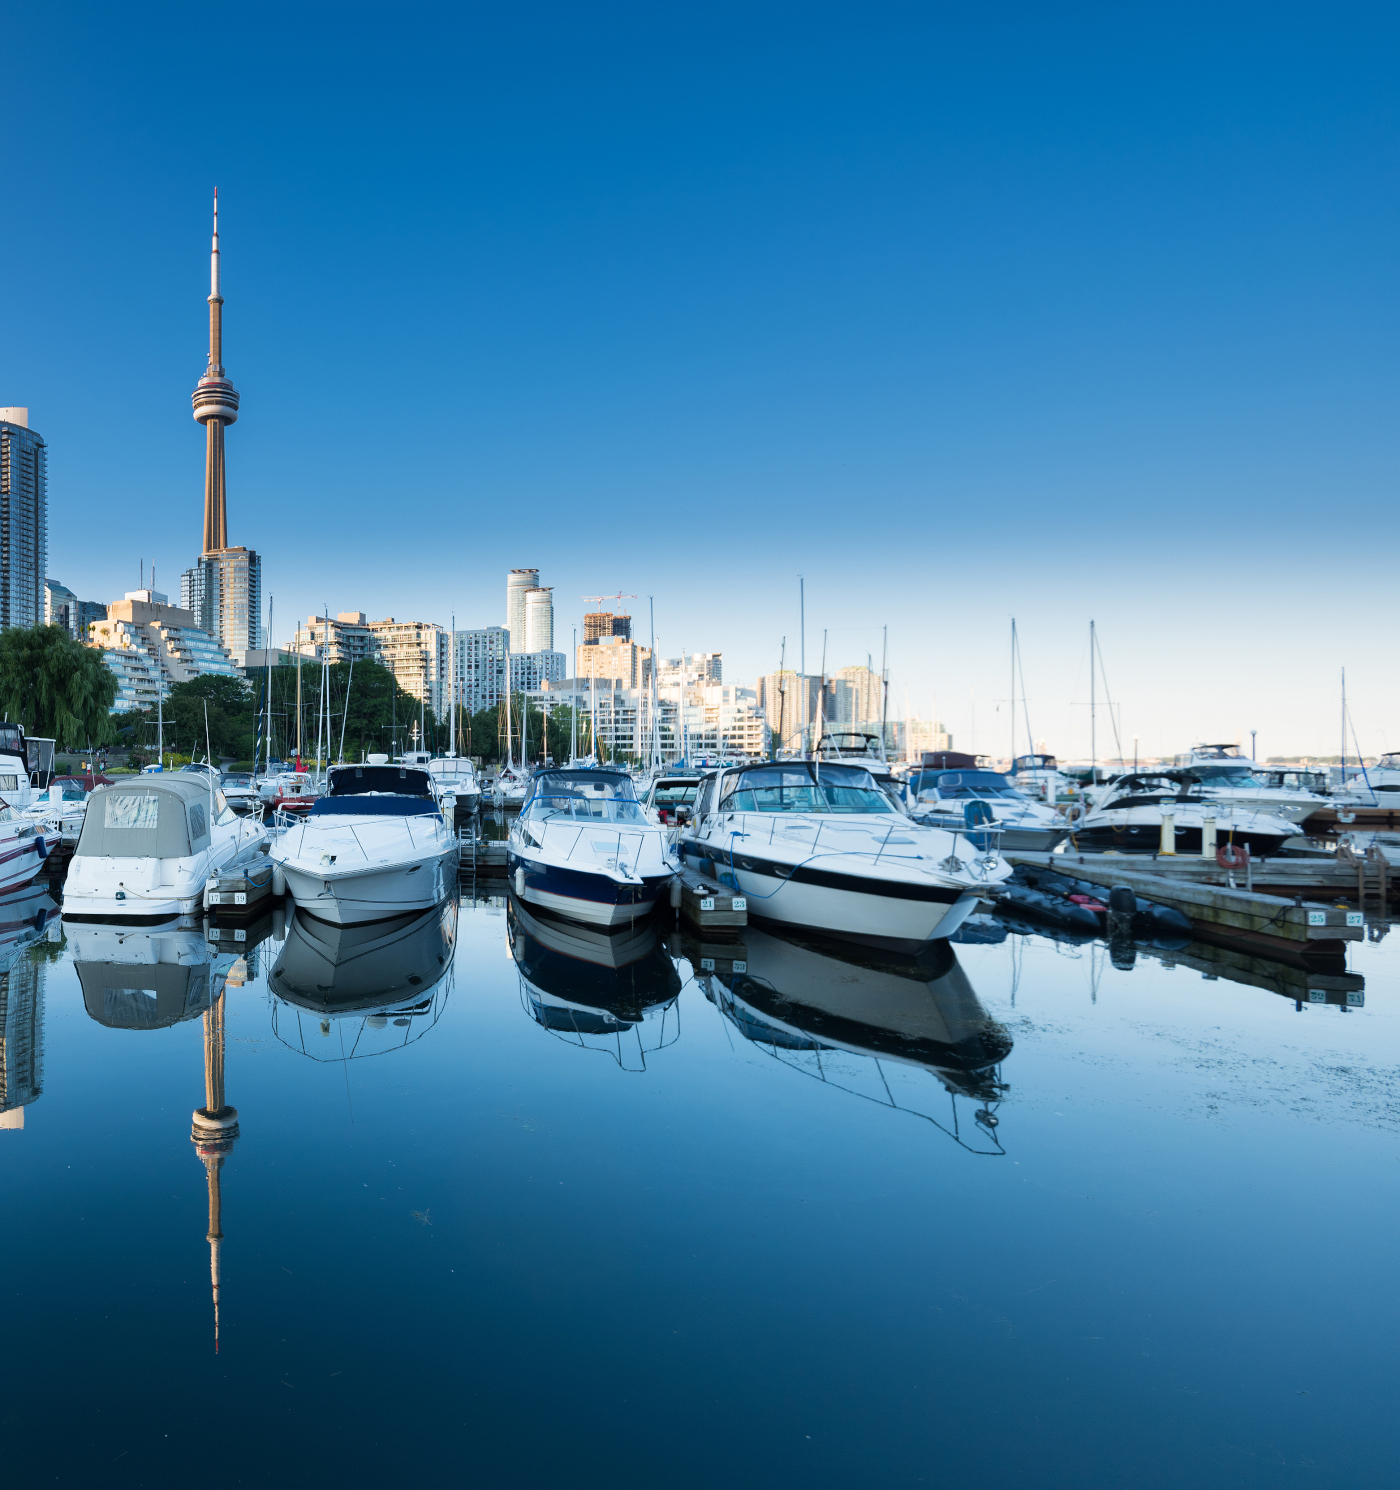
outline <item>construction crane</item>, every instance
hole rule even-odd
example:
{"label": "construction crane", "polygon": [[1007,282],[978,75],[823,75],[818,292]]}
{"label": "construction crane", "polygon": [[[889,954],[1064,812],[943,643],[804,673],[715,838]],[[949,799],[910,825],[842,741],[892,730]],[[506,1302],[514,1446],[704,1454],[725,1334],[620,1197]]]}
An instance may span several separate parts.
{"label": "construction crane", "polygon": [[623,600],[633,598],[639,598],[634,594],[619,593],[611,595],[596,595],[580,596],[582,600],[600,605],[606,601]]}

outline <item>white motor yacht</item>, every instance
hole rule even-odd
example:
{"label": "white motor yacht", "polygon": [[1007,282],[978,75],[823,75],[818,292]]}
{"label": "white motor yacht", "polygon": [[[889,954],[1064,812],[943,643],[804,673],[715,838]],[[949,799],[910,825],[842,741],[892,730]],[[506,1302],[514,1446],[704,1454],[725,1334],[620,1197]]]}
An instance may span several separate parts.
{"label": "white motor yacht", "polygon": [[499,771],[492,790],[493,800],[499,805],[522,805],[530,795],[531,783],[530,775],[527,770],[508,764]]}
{"label": "white motor yacht", "polygon": [[1256,859],[1276,852],[1298,831],[1295,823],[1278,815],[1243,806],[1233,806],[1203,792],[1200,781],[1192,771],[1165,770],[1124,774],[1111,783],[1098,803],[1075,823],[1073,843],[1076,850],[1095,852],[1159,853],[1165,815],[1172,817],[1172,837],[1176,854],[1200,854],[1208,820],[1214,822],[1218,847],[1243,844]]}
{"label": "white motor yacht", "polygon": [[427,761],[426,767],[433,795],[446,814],[446,802],[450,798],[454,808],[456,826],[466,826],[467,821],[480,805],[481,787],[471,760],[464,757],[449,756]]}
{"label": "white motor yacht", "polygon": [[1036,753],[1016,757],[1012,764],[1014,785],[1029,798],[1053,806],[1063,797],[1070,794],[1075,785],[1071,778],[1059,770],[1056,756],[1050,754]]}
{"label": "white motor yacht", "polygon": [[[1233,769],[1222,770],[1217,767],[1197,766],[1187,772],[1200,781],[1203,795],[1224,806],[1262,811],[1299,824],[1333,804],[1320,793],[1298,786],[1288,786]],[[1395,804],[1400,808],[1400,795]]]}
{"label": "white motor yacht", "polygon": [[1361,774],[1352,776],[1332,793],[1332,804],[1343,810],[1349,807],[1376,807],[1400,812],[1400,753],[1388,753],[1381,756],[1376,765],[1364,768]]}
{"label": "white motor yacht", "polygon": [[508,868],[517,896],[527,903],[579,921],[607,927],[629,923],[648,915],[680,866],[663,825],[649,818],[636,798],[630,774],[620,769],[544,770],[534,777],[533,792],[510,829],[507,853]]}
{"label": "white motor yacht", "polygon": [[119,920],[150,925],[198,910],[207,879],[265,851],[268,836],[263,824],[233,813],[213,779],[203,773],[145,775],[94,790],[88,803],[80,835],[62,892],[65,920]]}
{"label": "white motor yacht", "polygon": [[255,776],[250,772],[231,771],[222,773],[220,784],[227,802],[231,809],[238,813],[260,812],[262,805]]}
{"label": "white motor yacht", "polygon": [[308,813],[321,793],[310,772],[289,770],[262,779],[258,786],[258,795],[266,810],[300,814]]}
{"label": "white motor yacht", "polygon": [[1050,852],[1069,835],[1068,821],[1050,805],[1032,800],[1014,787],[1002,773],[984,769],[925,770],[912,773],[905,786],[909,815],[916,822],[955,831],[965,823],[967,803],[978,800],[987,804],[993,818],[990,827],[999,832],[1001,849],[1013,851]]}
{"label": "white motor yacht", "polygon": [[1176,757],[1177,768],[1192,771],[1202,768],[1218,773],[1237,773],[1243,775],[1254,775],[1258,769],[1252,758],[1244,754],[1236,742],[1209,744],[1205,743],[1193,745],[1185,755]]}
{"label": "white motor yacht", "polygon": [[82,778],[68,776],[54,778],[47,787],[33,795],[33,800],[21,815],[40,825],[48,838],[70,849],[77,845],[91,792]]}
{"label": "white motor yacht", "polygon": [[457,886],[458,842],[433,797],[426,768],[391,764],[380,754],[364,764],[330,768],[327,793],[317,798],[303,821],[291,825],[270,853],[298,907],[321,919],[340,924],[374,921],[436,906]]}
{"label": "white motor yacht", "polygon": [[52,767],[52,741],[27,740],[18,724],[3,722],[0,726],[0,799],[13,809],[22,810],[30,805],[37,793],[28,763],[30,755],[38,752],[40,746],[48,746],[48,771],[38,779],[45,780]]}
{"label": "white motor yacht", "polygon": [[864,766],[798,759],[721,770],[705,777],[693,822],[679,838],[684,862],[744,895],[749,916],[917,951],[931,938],[949,936],[972,910],[980,896],[1009,877],[1012,869],[997,852],[982,848],[965,832],[916,824],[901,814]]}

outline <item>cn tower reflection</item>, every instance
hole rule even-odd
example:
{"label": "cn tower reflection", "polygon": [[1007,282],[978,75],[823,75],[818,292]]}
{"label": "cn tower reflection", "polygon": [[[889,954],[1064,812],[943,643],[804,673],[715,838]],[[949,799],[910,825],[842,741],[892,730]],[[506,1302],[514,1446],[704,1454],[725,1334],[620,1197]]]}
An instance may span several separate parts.
{"label": "cn tower reflection", "polygon": [[239,1134],[238,1110],[226,1104],[224,1086],[225,1014],[225,992],[221,989],[216,999],[203,1014],[206,1105],[192,1114],[191,1140],[206,1169],[208,1192],[208,1241],[210,1248],[210,1269],[214,1317],[214,1347],[217,1355],[219,1342],[219,1313],[221,1270],[221,1169]]}

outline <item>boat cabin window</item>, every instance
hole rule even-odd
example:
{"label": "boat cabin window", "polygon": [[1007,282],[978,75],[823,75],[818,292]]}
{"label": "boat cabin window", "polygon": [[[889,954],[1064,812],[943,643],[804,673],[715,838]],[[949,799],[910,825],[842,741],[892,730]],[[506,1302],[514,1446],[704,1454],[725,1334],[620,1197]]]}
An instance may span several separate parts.
{"label": "boat cabin window", "polygon": [[726,776],[719,811],[819,813],[883,813],[895,810],[888,796],[879,789],[869,771],[849,764],[821,764],[815,769],[805,761],[761,766]]}
{"label": "boat cabin window", "polygon": [[18,756],[23,756],[22,732],[20,725],[6,722],[0,724],[0,753]]}
{"label": "boat cabin window", "polygon": [[80,856],[103,856],[166,859],[187,857],[209,846],[208,801],[186,801],[174,792],[151,790],[120,790],[108,788],[95,795],[85,816],[76,854]]}
{"label": "boat cabin window", "polygon": [[1032,754],[1015,758],[1013,763],[1014,769],[1022,771],[1034,771],[1038,770],[1053,771],[1057,770],[1057,760],[1053,755],[1041,754]]}

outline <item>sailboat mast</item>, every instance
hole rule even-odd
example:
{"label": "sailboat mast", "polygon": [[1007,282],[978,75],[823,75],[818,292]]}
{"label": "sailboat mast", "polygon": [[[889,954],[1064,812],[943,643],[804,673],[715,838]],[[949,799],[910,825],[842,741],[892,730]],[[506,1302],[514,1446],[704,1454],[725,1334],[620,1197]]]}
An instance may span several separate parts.
{"label": "sailboat mast", "polygon": [[1016,698],[1015,694],[1016,684],[1016,659],[1017,637],[1016,621],[1014,616],[1011,620],[1011,688],[1010,692],[1011,720],[1010,734],[1011,744],[1010,757],[1011,769],[1014,769],[1016,729]]}
{"label": "sailboat mast", "polygon": [[1090,626],[1091,678],[1091,784],[1097,784],[1096,750],[1096,713],[1095,668],[1096,634],[1094,622],[1091,618]]}
{"label": "sailboat mast", "polygon": [[456,645],[455,614],[451,618],[451,626],[449,650],[449,753],[453,758],[456,754],[456,679],[455,656]]}
{"label": "sailboat mast", "polygon": [[[887,738],[888,716],[889,682],[888,659],[888,628],[886,624],[882,629],[882,696],[881,761],[888,762]],[[906,755],[907,751],[907,703],[906,705]]]}
{"label": "sailboat mast", "polygon": [[511,654],[508,644],[505,655],[505,715],[507,760],[506,765],[508,770],[513,769],[513,750],[511,728]]}
{"label": "sailboat mast", "polygon": [[570,765],[576,764],[578,757],[578,697],[576,684],[577,662],[577,631],[575,627],[572,632],[572,652],[575,663],[575,686],[573,690],[573,700],[571,710],[571,724]]}
{"label": "sailboat mast", "polygon": [[267,707],[268,711],[266,753],[267,771],[270,775],[272,718],[271,703],[272,663],[271,659],[272,639],[273,605],[273,597],[269,595],[269,620],[267,641],[268,645],[267,656]]}

